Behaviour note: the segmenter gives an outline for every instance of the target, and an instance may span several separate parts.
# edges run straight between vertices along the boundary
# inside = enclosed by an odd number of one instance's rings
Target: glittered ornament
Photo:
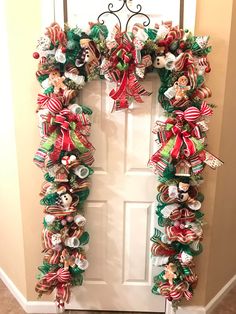
[[[54,97],[52,97],[48,102],[47,106],[50,112],[54,114],[58,113],[60,112],[62,108],[62,104],[60,100],[58,98]]]
[[[33,55],[34,60],[35,59],[39,59],[40,56],[38,52],[34,52]]]

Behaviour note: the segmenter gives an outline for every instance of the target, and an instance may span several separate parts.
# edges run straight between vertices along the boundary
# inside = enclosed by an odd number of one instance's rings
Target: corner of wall
[[[228,62],[231,39],[231,27],[232,9],[233,1],[231,0],[226,2],[210,0],[199,0],[197,4],[196,29],[196,34],[202,35],[209,34],[211,39],[211,43],[213,47],[213,51],[210,55],[210,62],[212,67],[212,71],[208,78],[207,84],[212,90],[213,96],[209,101],[217,105],[213,118],[211,119],[209,137],[209,150],[220,158],[225,160],[225,149],[222,145],[222,140],[224,140],[225,126],[227,123],[224,118],[226,107],[227,78],[229,70]],[[205,306],[226,283],[229,279],[229,272],[222,272],[222,264],[221,260],[225,258],[230,263],[230,260],[225,257],[219,249],[219,234],[222,232],[221,227],[228,228],[219,216],[219,200],[221,200],[221,206],[226,204],[222,196],[219,199],[219,192],[223,190],[227,187],[227,182],[221,178],[225,176],[227,170],[225,166],[214,172],[208,169],[205,173],[205,183],[203,186],[206,199],[204,203],[205,214],[207,225],[205,228],[205,239],[204,244],[205,253],[199,257],[198,268],[200,275],[199,287],[201,291],[201,300],[199,299],[200,304]],[[216,276],[216,272],[221,270],[220,276]],[[223,239],[229,239],[227,233]],[[233,218],[228,217],[228,221]],[[221,249],[223,244],[221,240]],[[231,262],[235,264],[235,261]]]
[[[236,85],[235,77],[236,65],[234,54],[236,47],[236,40],[235,36],[236,28],[236,2],[233,0],[231,8],[231,15],[228,19],[230,24],[229,43],[228,51],[225,51],[225,57],[227,61],[227,66],[224,97],[222,104],[223,109],[219,153],[220,157],[224,160],[225,164],[218,172],[216,189],[216,193],[214,215],[212,223],[214,227],[212,234],[212,239],[209,262],[209,277],[207,293],[207,302],[212,299],[223,286],[235,276],[236,272],[236,251],[232,249],[232,243],[236,242],[235,225],[236,218],[235,203],[235,196],[234,179],[236,175],[235,160],[236,149],[233,143],[233,127],[235,123],[236,110],[234,92]]]

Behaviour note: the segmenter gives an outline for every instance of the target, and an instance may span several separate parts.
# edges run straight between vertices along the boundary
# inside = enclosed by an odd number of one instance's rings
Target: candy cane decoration
[[[175,51],[175,58],[174,67],[171,74],[166,71],[165,75],[161,72],[162,85],[160,89],[159,101],[168,114],[168,119],[156,123],[153,133],[157,135],[158,150],[150,158],[149,164],[157,175],[162,183],[158,188],[157,205],[158,224],[164,228],[164,233],[155,231],[155,235],[150,239],[154,242],[151,249],[154,264],[161,262],[164,269],[154,280],[153,293],[162,295],[172,302],[172,306],[176,310],[180,302],[184,299],[188,301],[192,299],[194,289],[197,283],[197,277],[194,271],[193,257],[201,253],[202,249],[201,242],[203,238],[202,221],[203,214],[200,210],[203,199],[198,189],[199,182],[199,175],[207,164],[214,169],[223,163],[205,150],[205,142],[208,119],[214,112],[206,100],[211,94],[211,90],[205,85],[203,76],[211,71],[206,55],[210,50],[207,46],[207,40],[201,47],[199,38],[195,36],[195,41],[190,43],[187,38],[183,38],[181,32],[170,30],[164,40],[160,39],[159,43],[165,46],[165,51],[172,50],[175,38],[181,38],[181,47]],[[182,88],[182,95],[177,97],[176,83],[181,79],[185,84]],[[188,145],[189,139],[193,149],[191,154]],[[190,88],[186,85],[189,81]],[[177,142],[182,144],[177,146]]]

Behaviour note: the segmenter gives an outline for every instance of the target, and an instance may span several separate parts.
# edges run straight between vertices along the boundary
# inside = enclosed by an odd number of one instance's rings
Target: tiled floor
[[[0,313],[5,314],[25,314],[25,313],[19,305],[18,303],[2,282],[0,279],[0,294],[1,298],[0,307]]]
[[[236,286],[234,286],[224,298],[223,300],[212,313],[213,314],[236,314]]]
[[[2,282],[0,279],[0,314],[26,314],[19,305],[18,303]],[[225,297],[222,301],[217,307],[217,308],[213,310],[212,314],[236,314],[236,285]],[[106,314],[113,313],[113,314],[116,312],[107,312],[91,311],[93,312],[85,311],[66,311],[66,314],[90,314],[88,313],[97,314]],[[128,314],[132,312],[124,312]],[[134,314],[142,314],[140,313],[134,312],[136,313]],[[154,313],[157,314],[159,313]]]

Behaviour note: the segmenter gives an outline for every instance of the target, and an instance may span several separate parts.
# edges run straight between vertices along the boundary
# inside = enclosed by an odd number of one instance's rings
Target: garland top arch
[[[85,254],[89,236],[84,230],[86,220],[81,214],[84,202],[89,195],[87,176],[93,173],[91,166],[93,162],[93,146],[88,140],[91,123],[88,116],[92,114],[91,108],[76,103],[76,97],[87,82],[96,79],[104,79],[117,85],[108,93],[114,101],[112,111],[127,109],[132,102],[143,103],[144,97],[152,94],[141,85],[148,72],[155,72],[160,76],[161,84],[158,96],[159,103],[164,109],[166,117],[157,122],[154,132],[157,136],[158,151],[150,158],[149,164],[158,176],[163,185],[159,188],[157,213],[159,225],[166,227],[165,234],[157,230],[152,238],[153,243],[152,254],[159,258],[158,264],[166,266],[164,271],[154,279],[153,292],[164,296],[174,304],[184,298],[190,299],[198,277],[192,272],[192,257],[200,252],[199,245],[195,252],[191,245],[202,240],[201,221],[203,214],[199,211],[203,197],[198,193],[196,188],[202,181],[201,173],[206,163],[214,169],[223,163],[206,150],[206,135],[208,118],[213,112],[213,105],[205,101],[212,94],[205,82],[205,74],[211,71],[207,56],[211,49],[208,45],[209,36],[195,36],[188,31],[183,30],[169,22],[158,24],[151,28],[142,24],[134,24],[131,31],[122,31],[120,23],[110,32],[104,23],[89,23],[89,30],[85,32],[77,27],[71,28],[66,25],[63,30],[55,21],[39,39],[33,57],[39,61],[36,76],[42,90],[37,99],[41,143],[33,161],[44,171],[45,180],[40,194],[43,198],[40,203],[45,207],[44,227],[42,238],[45,255],[36,287],[39,296],[57,290],[56,299],[58,307],[63,310],[65,302],[69,301],[71,285],[82,285],[82,274],[88,265]],[[181,220],[182,224],[177,226],[176,220]]]
[[[43,89],[45,95],[53,94],[53,98],[74,91],[69,98],[69,102],[88,81],[100,78],[116,83],[116,88],[110,91],[110,96],[114,101],[113,111],[127,108],[133,100],[139,103],[143,102],[143,96],[149,96],[151,92],[144,89],[140,81],[144,79],[146,74],[153,71],[158,72],[165,86],[161,90],[160,102],[168,112],[185,107],[192,101],[199,104],[199,100],[211,96],[210,90],[205,87],[204,73],[210,71],[207,55],[211,49],[208,45],[208,36],[194,36],[189,32],[172,26],[171,21],[160,25],[156,24],[154,28],[146,28],[140,24],[135,24],[130,32],[122,32],[117,24],[110,34],[105,24],[97,23],[90,23],[90,28],[87,33],[76,27],[70,29],[67,25],[63,31],[56,22],[46,29],[45,35],[39,38],[37,48],[33,55],[34,58],[39,59],[39,66],[37,74],[37,78]],[[181,84],[178,80],[183,74],[185,78]],[[183,92],[175,97],[175,91],[180,90]],[[173,88],[166,92],[169,87]]]

